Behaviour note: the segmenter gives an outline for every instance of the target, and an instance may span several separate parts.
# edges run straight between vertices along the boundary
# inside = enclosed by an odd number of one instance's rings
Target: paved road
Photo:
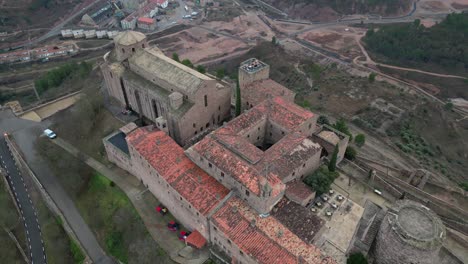
[[[49,124],[47,120],[39,123],[17,118],[12,114],[10,110],[0,111],[0,132],[7,132],[13,135],[17,144],[24,155],[25,160],[34,172],[46,190],[62,212],[68,222],[94,263],[99,264],[107,264],[113,263],[112,259],[107,256],[97,241],[94,235],[80,214],[75,205],[69,196],[65,191],[46,163],[36,152],[34,145],[36,139]]]
[[[36,212],[33,205],[29,194],[21,174],[16,165],[13,157],[6,143],[5,138],[2,136],[0,140],[0,156],[1,166],[6,173],[8,182],[13,193],[21,213],[26,234],[29,256],[28,256],[33,264],[46,263],[46,258],[43,241],[41,236],[41,232]]]

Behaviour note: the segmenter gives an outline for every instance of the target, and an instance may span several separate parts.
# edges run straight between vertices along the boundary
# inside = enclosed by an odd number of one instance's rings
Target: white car
[[[48,138],[53,139],[57,137],[57,136],[53,131],[49,129],[45,129],[44,132],[44,133]]]

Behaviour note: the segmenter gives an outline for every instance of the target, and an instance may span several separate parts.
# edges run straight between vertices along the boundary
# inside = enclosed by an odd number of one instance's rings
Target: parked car
[[[49,129],[45,129],[44,132],[44,133],[48,138],[53,139],[57,137],[57,136],[53,131]]]

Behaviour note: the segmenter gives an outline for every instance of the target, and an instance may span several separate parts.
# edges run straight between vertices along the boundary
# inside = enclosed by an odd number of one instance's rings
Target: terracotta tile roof
[[[216,140],[213,135],[208,135],[193,148],[201,155],[221,169],[226,173],[230,175],[247,188],[254,194],[258,196],[260,193],[262,181],[267,181],[272,189],[272,196],[275,196],[283,191],[285,187],[278,176],[272,173],[265,175],[258,171],[249,163],[241,157],[237,155]]]
[[[271,212],[271,216],[275,218],[295,234],[301,239],[307,243],[311,243],[324,225],[325,221],[313,213],[309,209],[291,201],[283,197],[280,201]]]
[[[239,247],[239,249],[260,263],[277,264],[309,263],[314,264],[329,264],[336,263],[333,259],[323,256],[318,248],[303,241],[273,217],[260,218],[245,202],[236,197],[232,197],[212,216],[211,220],[227,237],[230,240]]]
[[[281,98],[274,98],[263,102],[207,136],[187,151],[189,155],[191,151],[196,152],[220,169],[234,178],[256,195],[260,195],[260,179],[265,179],[273,189],[272,196],[281,192],[285,188],[281,180],[290,175],[294,169],[300,166],[313,155],[321,150],[320,145],[313,142],[305,135],[295,130],[315,115]],[[289,131],[281,140],[265,151],[260,150],[246,138],[247,131],[263,126],[267,126],[269,122],[274,122]]]
[[[300,167],[312,156],[321,151],[321,146],[317,143],[313,142],[310,138],[299,132],[292,132],[284,137],[271,147],[264,152],[264,157],[262,163],[264,167],[267,164],[273,164],[272,169],[281,179],[288,177],[295,169]],[[260,164],[255,167],[260,167]]]
[[[187,238],[185,241],[186,241],[186,243],[199,249],[203,248],[205,245],[207,241],[206,240],[201,234],[198,230],[194,230]]]
[[[294,98],[295,93],[282,85],[270,79],[262,80],[253,82],[247,85],[243,88],[243,92],[242,96],[246,99],[248,103],[253,105],[257,105],[263,101],[267,98],[274,98],[280,96],[287,98]]]
[[[154,19],[146,17],[141,17],[137,19],[138,23],[148,24],[152,25],[150,24],[154,24]]]
[[[286,185],[286,196],[289,197],[294,197],[295,199],[304,200],[309,199],[309,198],[314,196],[315,192],[313,191],[306,185],[300,180],[296,180],[296,181],[291,182]]]
[[[175,141],[162,131],[148,127],[143,127],[135,130],[127,136],[127,143],[135,148],[135,149],[174,189],[196,209],[203,215],[207,215],[230,191],[219,183],[186,157],[183,150]]]
[[[277,97],[272,100],[274,103],[272,108],[269,113],[269,119],[282,126],[288,129],[292,130],[296,128],[304,122],[315,116],[312,112],[308,111],[292,102],[287,101],[281,97]]]

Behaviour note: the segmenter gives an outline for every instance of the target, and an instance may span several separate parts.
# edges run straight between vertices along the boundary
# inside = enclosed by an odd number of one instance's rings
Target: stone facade
[[[231,89],[213,79],[179,63],[167,57],[157,48],[148,48],[147,40],[136,32],[128,31],[116,37],[115,50],[105,56],[105,62],[101,67],[109,94],[119,102],[122,106],[132,110],[156,124],[158,128],[165,131],[181,145],[185,145],[193,137],[207,129],[216,126],[230,116],[230,96]]]
[[[313,135],[313,140],[318,143],[323,147],[325,151],[322,155],[330,158],[336,146],[338,145],[337,165],[344,159],[344,155],[349,142],[349,136],[344,134],[337,130],[329,126],[325,125],[317,130]]]
[[[446,235],[444,226],[438,216],[429,209],[421,204],[408,200],[399,200],[387,213],[383,220],[377,237],[375,251],[375,256],[377,263],[382,264],[406,263],[423,264],[434,264],[439,263],[439,253]]]
[[[239,85],[241,92],[241,110],[244,111],[249,109],[257,105],[266,99],[271,99],[279,96],[290,102],[293,102],[296,94],[292,91],[269,78],[270,69],[269,65],[255,58],[252,58],[241,63],[238,73],[239,79]],[[234,97],[236,94],[235,89],[232,93]],[[235,98],[233,98],[232,102],[235,102]]]

